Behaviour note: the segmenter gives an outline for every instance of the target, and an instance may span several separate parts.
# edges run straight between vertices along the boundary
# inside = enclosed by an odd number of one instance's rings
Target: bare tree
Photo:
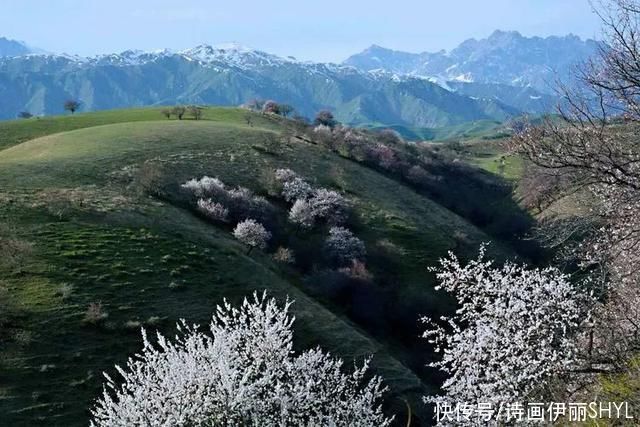
[[[166,108],[161,110],[161,114],[168,119],[170,119],[173,113],[172,109]]]
[[[63,105],[63,106],[66,111],[70,111],[73,115],[80,107],[82,102],[72,99],[68,99],[70,100],[65,101]]]
[[[640,303],[640,160],[640,9],[638,0],[613,0],[599,3],[598,13],[604,25],[606,36],[598,57],[584,65],[577,75],[581,84],[578,89],[562,88],[564,102],[559,111],[561,120],[550,118],[538,126],[527,124],[520,126],[512,141],[512,148],[524,158],[527,164],[523,181],[529,202],[544,212],[545,222],[540,236],[550,245],[561,249],[563,259],[575,260],[583,267],[600,274],[611,285],[601,290],[606,296],[606,303],[595,314],[591,336],[586,344],[593,362],[610,370],[624,369],[629,359],[635,355],[640,347],[640,311],[636,309]]]
[[[194,105],[192,105],[186,108],[190,116],[191,115],[195,120],[199,120],[202,118],[204,109],[202,107]]]
[[[187,110],[186,109],[184,106],[177,106],[172,109],[172,114],[174,114],[180,120],[182,120]]]

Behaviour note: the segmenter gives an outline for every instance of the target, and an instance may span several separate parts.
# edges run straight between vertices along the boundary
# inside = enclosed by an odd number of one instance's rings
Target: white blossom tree
[[[248,246],[248,254],[255,248],[264,249],[266,246],[268,241],[271,237],[271,233],[265,229],[263,225],[252,219],[247,219],[239,223],[238,223],[233,232],[233,234],[239,241]]]
[[[183,321],[177,325],[180,333],[173,342],[157,333],[157,345],[152,344],[143,329],[143,351],[129,360],[125,368],[115,366],[123,381],[116,381],[106,374],[107,382],[102,396],[91,411],[93,427],[136,426],[253,426],[269,427],[296,426],[388,426],[392,421],[382,413],[380,402],[386,389],[377,375],[365,381],[369,360],[349,374],[343,372],[343,362],[318,349],[310,350],[294,356],[292,327],[293,319],[288,315],[289,301],[281,309],[274,300],[254,295],[253,299],[244,301],[238,309],[227,302],[217,308],[207,334]]]
[[[340,194],[335,191],[322,188],[315,191],[314,195],[308,200],[312,208],[315,219],[326,219],[330,224],[337,225],[344,223],[348,217],[349,207],[349,202]]]
[[[272,214],[272,205],[263,197],[255,195],[250,189],[244,187],[238,186],[234,188],[228,187],[219,179],[206,176],[200,179],[191,179],[181,186],[184,189],[191,193],[198,198],[197,205],[199,210],[214,220],[223,221],[237,221],[243,218],[256,218],[264,222],[268,222],[269,218]]]
[[[349,230],[343,227],[332,227],[325,242],[325,247],[330,258],[342,266],[352,265],[353,260],[361,261],[366,255],[366,249],[364,243]]]
[[[595,299],[587,292],[572,285],[569,276],[554,268],[534,269],[508,262],[501,267],[494,267],[492,261],[484,260],[485,250],[483,246],[477,259],[463,266],[452,253],[431,271],[435,272],[439,284],[436,289],[443,289],[455,296],[459,307],[454,316],[440,318],[444,325],[425,317],[428,328],[424,336],[437,346],[435,351],[442,354],[442,359],[430,365],[445,371],[448,376],[443,386],[444,395],[425,398],[429,402],[485,402],[494,404],[517,402],[544,397],[539,395],[546,381],[560,376],[580,367],[582,362],[578,351],[581,325],[588,318]]]
[[[333,225],[339,225],[345,222],[348,216],[349,210],[349,203],[347,199],[337,192],[323,188],[315,189],[294,171],[290,169],[277,169],[275,173],[276,180],[282,186],[281,193],[285,200],[295,203],[290,213],[290,219],[297,224],[307,227],[312,227],[315,222],[320,220],[324,220]]]
[[[282,190],[282,194],[286,201],[290,202],[294,202],[296,200],[309,198],[313,192],[313,188],[306,181],[298,177],[296,177],[291,180],[284,182]]]
[[[225,184],[219,179],[205,176],[200,179],[191,179],[181,186],[183,188],[191,192],[198,197],[210,197],[214,196],[218,193],[226,190]]]
[[[289,220],[295,224],[300,228],[304,228],[308,229],[313,227],[315,223],[315,217],[313,209],[308,200],[302,199],[297,199],[291,208],[289,214]]]
[[[281,193],[285,200],[289,202],[294,202],[299,199],[307,199],[313,194],[313,187],[308,183],[294,171],[290,169],[277,169],[275,172],[276,181],[281,185]]]
[[[283,184],[284,183],[292,180],[297,177],[298,177],[297,173],[290,169],[286,168],[280,168],[275,171],[275,177],[277,181]]]
[[[209,218],[218,221],[224,222],[228,221],[229,211],[225,206],[218,202],[216,202],[211,199],[198,199],[198,209]]]

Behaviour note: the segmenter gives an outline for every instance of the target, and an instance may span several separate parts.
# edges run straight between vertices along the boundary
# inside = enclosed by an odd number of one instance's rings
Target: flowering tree
[[[286,201],[291,202],[300,199],[307,199],[313,192],[311,185],[301,178],[297,177],[293,179],[284,183],[282,190],[282,194]]]
[[[290,169],[286,168],[280,168],[282,169],[277,169],[275,172],[275,177],[278,182],[283,183],[290,181],[297,177],[298,177],[297,173]]]
[[[343,223],[348,218],[349,203],[344,197],[335,191],[324,189],[317,189],[309,202],[312,208],[314,217],[318,219],[326,219],[329,223],[337,225]]]
[[[640,261],[640,214],[640,149],[637,136],[640,129],[640,81],[638,75],[640,52],[640,3],[636,0],[612,0],[595,3],[604,26],[605,40],[598,59],[583,66],[577,77],[583,84],[584,95],[565,89],[564,106],[560,111],[562,120],[549,120],[537,126],[526,124],[516,126],[512,147],[526,162],[523,190],[529,203],[545,213],[546,221],[540,229],[540,237],[550,246],[560,249],[563,259],[575,260],[590,271],[597,271],[612,284],[604,290],[606,303],[597,310],[590,347],[595,364],[605,365],[611,370],[623,370],[631,359],[635,358],[640,341]]]
[[[280,106],[277,102],[272,100],[269,100],[264,103],[262,110],[265,113],[280,115]]]
[[[302,178],[296,173],[290,169],[278,169],[275,173],[276,181],[282,186],[281,193],[287,202],[293,202],[298,199],[307,199],[313,192],[313,188]]]
[[[116,367],[124,382],[119,384],[106,374],[107,383],[102,396],[92,410],[92,427],[142,425],[165,426],[262,426],[266,427],[295,426],[388,426],[392,421],[384,416],[379,403],[386,389],[377,376],[365,381],[369,360],[350,374],[342,373],[343,362],[317,349],[306,351],[297,356],[293,355],[292,319],[288,314],[290,302],[280,309],[272,298],[254,296],[252,300],[245,300],[238,309],[226,302],[217,308],[207,334],[182,322],[177,326],[181,334],[174,342],[157,333],[157,347],[151,343],[143,329],[143,352],[128,361],[126,368]]]
[[[508,262],[500,269],[484,259],[485,249],[483,245],[477,259],[463,266],[452,253],[433,270],[439,282],[437,289],[444,289],[456,297],[459,307],[454,317],[442,318],[448,328],[443,328],[430,319],[424,319],[428,326],[424,336],[436,345],[436,352],[442,352],[442,360],[431,364],[449,374],[443,386],[444,396],[429,397],[426,401],[510,403],[543,396],[531,395],[538,392],[546,380],[557,377],[580,365],[576,331],[587,317],[594,301],[590,295],[572,285],[567,275],[554,268],[531,269]]]
[[[289,220],[300,227],[308,229],[313,227],[315,223],[315,215],[312,207],[308,200],[301,199],[297,199],[291,208],[289,214]]]
[[[315,221],[323,219],[334,225],[341,224],[347,219],[349,207],[348,201],[341,195],[335,191],[325,189],[325,188],[314,189],[302,178],[296,173],[290,169],[278,169],[275,173],[275,178],[282,186],[281,193],[285,199],[290,202],[294,202],[295,210],[293,207],[290,214],[290,218],[294,222],[304,226],[311,227]]]
[[[218,195],[221,192],[226,191],[225,185],[220,179],[206,176],[200,179],[192,179],[188,181],[184,184],[181,187],[191,192],[198,197],[210,197]]]
[[[363,260],[366,254],[365,244],[351,232],[347,229],[342,227],[332,227],[329,232],[329,236],[326,240],[325,245],[328,254],[332,260],[343,266],[352,264],[353,260]]]
[[[248,254],[256,247],[263,249],[266,247],[268,241],[271,237],[271,233],[265,229],[263,225],[252,219],[247,219],[237,224],[236,228],[234,229],[233,234],[239,241],[248,246]]]
[[[200,179],[191,179],[181,186],[183,188],[199,198],[198,203],[198,209],[213,219],[222,221],[231,220],[238,220],[242,218],[252,217],[267,222],[273,213],[271,204],[264,198],[256,195],[250,190],[244,187],[227,188],[223,182],[219,179],[206,176]]]
[[[229,210],[223,205],[221,203],[215,202],[211,199],[198,199],[198,209],[204,214],[208,217],[216,221],[226,222],[228,220]]]

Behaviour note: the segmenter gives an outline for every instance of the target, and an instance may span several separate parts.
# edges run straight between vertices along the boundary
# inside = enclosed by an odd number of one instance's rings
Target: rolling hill
[[[374,368],[391,386],[390,411],[405,414],[404,398],[411,403],[418,425],[429,417],[419,397],[436,389],[440,376],[423,366],[432,355],[418,337],[420,327],[415,313],[436,314],[452,310],[450,299],[433,289],[434,279],[425,269],[453,248],[463,257],[474,255],[480,242],[492,239],[477,227],[393,177],[343,157],[318,145],[291,135],[286,119],[255,114],[247,121],[247,111],[230,108],[206,108],[203,120],[163,120],[158,109],[150,108],[84,114],[0,123],[0,236],[27,247],[24,267],[16,269],[0,265],[0,303],[4,313],[0,319],[0,412],[6,425],[86,426],[92,400],[101,392],[102,371],[114,372],[113,367],[141,348],[140,326],[173,334],[177,319],[203,324],[223,297],[235,302],[254,291],[266,290],[276,298],[293,298],[297,349],[319,345],[349,361],[372,354]],[[267,183],[274,168],[292,168],[315,184],[344,193],[354,204],[354,230],[367,244],[369,268],[376,281],[341,289],[334,273],[313,268],[303,271],[276,263],[268,252],[248,254],[225,228],[211,224],[180,203],[179,185],[189,179],[206,175],[217,177],[229,185],[242,185],[270,200],[286,223],[286,207],[271,197]],[[91,304],[107,315],[99,326],[83,320]],[[321,242],[321,232],[299,237],[292,232],[289,240]],[[514,254],[498,241],[492,249],[503,258]],[[340,296],[329,297],[326,287],[335,286]],[[146,191],[150,182],[159,190],[153,194]],[[305,257],[321,257],[312,248]]]

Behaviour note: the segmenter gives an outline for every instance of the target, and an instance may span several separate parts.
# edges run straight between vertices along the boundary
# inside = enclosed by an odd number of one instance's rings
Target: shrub
[[[361,280],[366,281],[370,281],[373,276],[368,270],[365,263],[361,261],[353,259],[350,266],[341,268],[339,271],[344,274],[348,275],[352,278]]]
[[[342,227],[332,227],[329,232],[329,236],[325,242],[325,248],[330,259],[334,262],[341,266],[347,266],[352,264],[354,260],[359,261],[363,260],[366,255],[366,251],[364,243],[349,230]]]
[[[145,161],[138,170],[135,177],[135,183],[140,191],[155,196],[163,196],[163,178],[165,174],[162,164],[157,162]]]
[[[0,268],[21,271],[23,268],[26,262],[33,254],[33,245],[18,238],[13,230],[6,226],[0,224]]]
[[[295,256],[293,250],[283,247],[279,247],[273,255],[273,259],[278,262],[286,264],[295,264]]]
[[[281,182],[283,184],[286,182],[290,181],[298,177],[298,176],[293,170],[286,168],[282,169],[277,169],[275,172],[275,176],[277,181]]]
[[[104,310],[101,302],[94,302],[90,303],[85,313],[84,319],[83,319],[85,323],[98,324],[108,318],[108,314]]]

